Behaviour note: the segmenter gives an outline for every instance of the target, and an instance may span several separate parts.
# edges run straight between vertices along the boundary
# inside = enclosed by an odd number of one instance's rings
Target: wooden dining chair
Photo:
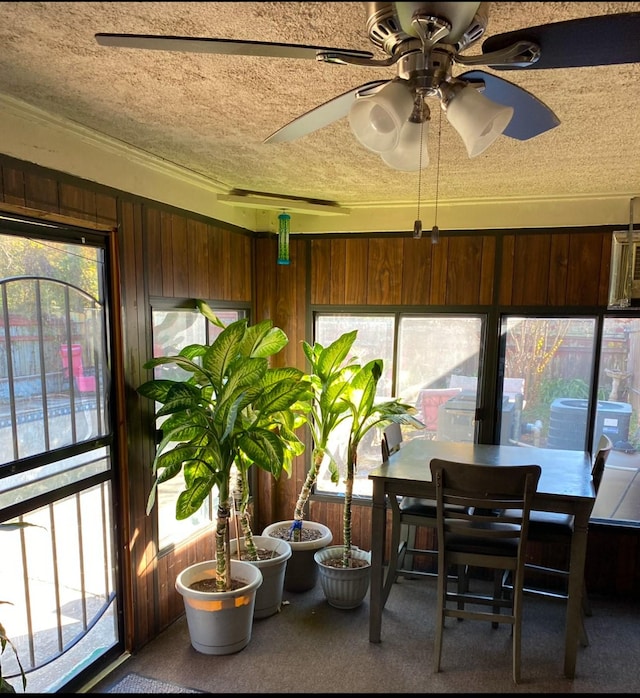
[[[392,518],[391,527],[390,557],[382,597],[382,604],[385,604],[391,589],[399,576],[437,576],[437,571],[414,569],[413,555],[425,556],[435,561],[437,558],[437,548],[416,548],[417,527],[426,527],[436,531],[436,501],[406,496],[402,497],[390,496],[389,500]],[[384,429],[381,444],[382,461],[385,461],[402,446],[402,433],[400,425],[392,422]]]
[[[512,627],[512,673],[515,684],[520,682],[522,605],[525,554],[530,509],[541,473],[539,465],[499,466],[462,463],[433,458],[430,463],[431,474],[436,490],[438,553],[438,584],[433,663],[435,672],[440,671],[445,619],[451,617],[461,620],[489,621],[494,628],[506,623]],[[493,594],[470,590],[467,581],[471,571],[478,568],[493,571]],[[510,569],[514,580],[512,593],[506,596],[502,592],[502,572]],[[467,569],[465,576],[459,575],[455,591],[450,588],[449,568],[454,567]]]
[[[573,515],[533,510],[530,514],[528,541],[539,544],[562,551],[564,557],[557,567],[539,565],[529,562],[525,562],[525,582],[523,590],[525,594],[567,601],[568,597],[571,540],[573,532]],[[613,447],[613,443],[607,435],[603,434],[600,438],[593,461],[591,473],[596,495],[598,491],[608,456]],[[591,616],[591,610],[584,581],[583,580],[582,607],[584,615]],[[558,586],[534,584],[534,576],[538,583],[541,578],[561,580]],[[582,622],[580,642],[584,647],[589,645],[587,630]],[[506,575],[502,586],[508,591],[512,590],[511,576]]]

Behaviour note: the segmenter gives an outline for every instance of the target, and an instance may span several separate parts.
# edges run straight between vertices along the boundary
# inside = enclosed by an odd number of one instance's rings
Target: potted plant
[[[27,678],[19,657],[17,649],[6,633],[4,626],[0,622],[0,693],[16,693],[15,687],[7,681],[3,673],[2,666],[1,655],[6,651],[7,647],[12,650],[18,669],[23,692],[26,692]],[[25,522],[7,522],[5,523],[0,523],[0,531],[10,531],[37,525]],[[12,602],[8,601],[0,600],[0,604],[12,604]]]
[[[355,371],[355,359],[348,357],[357,335],[357,329],[343,334],[331,344],[325,347],[316,342],[313,346],[303,341],[303,349],[311,370],[312,399],[308,422],[311,432],[313,447],[310,466],[299,494],[291,520],[271,523],[262,534],[282,538],[291,543],[292,555],[286,570],[284,588],[290,591],[301,592],[313,588],[317,582],[318,569],[313,557],[316,552],[330,544],[333,537],[329,528],[322,523],[304,520],[307,504],[324,458],[328,459],[332,481],[338,483],[338,467],[328,447],[329,439],[336,428],[350,416],[345,397],[348,393],[350,381]]]
[[[215,535],[215,559],[198,563],[183,570],[176,579],[176,588],[183,597],[192,646],[206,654],[228,654],[243,649],[250,641],[256,592],[262,581],[261,570],[250,562],[231,558],[230,535],[231,489],[234,467],[241,472],[253,464],[278,477],[290,467],[293,456],[302,452],[304,446],[293,431],[290,411],[308,395],[309,384],[303,372],[294,368],[271,368],[268,360],[288,343],[287,335],[268,319],[250,327],[244,318],[225,326],[203,300],[195,302],[199,311],[221,331],[210,345],[192,344],[183,348],[178,355],[152,358],[143,365],[149,370],[164,364],[173,364],[188,372],[184,380],[152,379],[138,387],[139,394],[160,404],[156,416],[167,418],[161,425],[162,437],[152,464],[154,479],[147,505],[147,514],[154,507],[157,485],[183,473],[184,487],[176,502],[176,518],[186,519],[198,510],[215,486],[219,490]]]
[[[334,607],[349,609],[360,605],[368,591],[370,578],[370,552],[361,550],[352,544],[351,525],[353,487],[357,461],[357,452],[362,439],[371,428],[395,422],[419,428],[425,426],[412,415],[417,411],[414,407],[401,402],[398,398],[376,403],[377,385],[383,370],[383,360],[374,358],[362,367],[352,364],[350,369],[353,373],[343,397],[346,411],[350,420],[346,462],[345,491],[343,509],[343,544],[339,546],[330,546],[316,552],[314,557],[319,569],[320,582],[328,602]]]

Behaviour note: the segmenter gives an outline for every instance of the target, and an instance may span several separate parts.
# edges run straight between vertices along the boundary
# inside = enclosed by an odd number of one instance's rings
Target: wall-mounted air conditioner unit
[[[615,231],[612,235],[612,248],[608,304],[608,308],[612,309],[640,307],[640,230],[634,230],[634,202],[640,199],[640,197],[631,197],[630,203],[628,231]]]
[[[612,234],[612,248],[608,308],[613,308],[640,307],[640,232],[617,231]]]

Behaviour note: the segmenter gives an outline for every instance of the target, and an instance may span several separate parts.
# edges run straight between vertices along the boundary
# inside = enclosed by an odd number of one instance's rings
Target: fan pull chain
[[[422,168],[423,154],[423,146],[424,126],[425,120],[423,119],[420,125],[420,143],[418,185],[417,218],[414,223],[413,238],[418,239],[422,237],[421,205]]]
[[[434,224],[431,233],[431,240],[432,244],[437,244],[439,241],[439,229],[437,225],[438,204],[439,188],[440,157],[441,137],[442,110],[439,110],[438,139],[437,161],[436,168],[436,182],[435,205]]]

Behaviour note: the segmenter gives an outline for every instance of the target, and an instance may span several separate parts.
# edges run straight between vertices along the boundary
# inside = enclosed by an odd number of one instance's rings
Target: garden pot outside
[[[216,578],[215,560],[209,560],[189,566],[177,576],[175,585],[176,589],[183,597],[188,627],[192,646],[198,651],[205,654],[220,655],[235,653],[243,649],[251,639],[256,591],[262,583],[262,574],[259,568],[251,563],[231,559],[231,576],[233,580],[241,580],[244,586],[225,592],[209,592],[190,589],[189,585],[198,580]]]
[[[362,567],[344,568],[331,566],[323,563],[329,560],[342,557],[343,546],[331,546],[315,552],[314,559],[318,568],[321,585],[328,603],[336,608],[345,609],[352,609],[358,607],[364,599],[369,589],[371,572],[371,566],[370,562],[371,552],[353,548],[352,553],[354,559],[367,561],[367,565]]]
[[[307,591],[315,587],[318,579],[318,569],[313,557],[315,552],[329,545],[332,540],[331,530],[323,524],[311,521],[303,521],[303,529],[317,532],[318,536],[315,540],[288,541],[292,551],[292,555],[287,564],[284,583],[285,590],[297,593]],[[270,524],[263,531],[263,536],[274,536],[275,532],[283,528],[288,530],[294,520],[288,520]]]
[[[253,537],[254,543],[258,549],[265,549],[273,551],[273,557],[264,560],[252,561],[246,561],[260,569],[263,579],[262,583],[256,591],[254,611],[253,618],[266,618],[280,611],[282,601],[286,568],[292,553],[290,544],[286,541],[266,535]],[[237,539],[231,539],[230,544],[231,555],[237,557]],[[244,539],[241,539],[240,551],[245,550]]]

